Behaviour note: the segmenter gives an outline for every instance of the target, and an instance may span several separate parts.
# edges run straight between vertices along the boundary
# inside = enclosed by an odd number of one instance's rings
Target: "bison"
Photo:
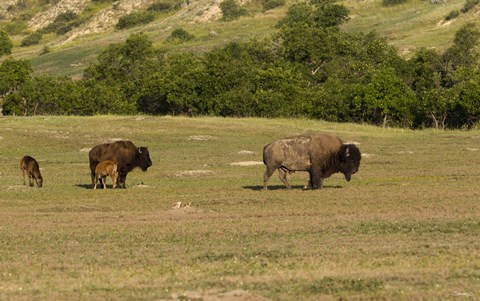
[[[332,135],[318,133],[320,134],[309,134],[296,136],[282,139],[266,145],[263,151],[263,161],[266,166],[266,170],[264,174],[264,190],[266,190],[269,177],[278,169],[280,179],[290,190],[291,187],[286,178],[287,173],[298,171],[305,171],[309,172],[310,178],[307,187],[313,189],[317,188],[322,188],[324,179],[329,177],[333,174],[339,172],[343,173],[347,181],[351,181],[351,175],[358,172],[361,158],[360,150],[353,144],[343,144],[340,138]]]
[[[113,188],[115,188],[117,183],[118,173],[118,166],[117,162],[110,160],[106,160],[101,162],[96,166],[95,171],[95,178],[93,184],[92,182],[93,189],[96,189],[97,184],[99,179],[103,180],[102,181],[103,189],[106,189],[106,177],[109,175],[112,179],[113,184]]]
[[[23,184],[26,185],[26,176],[28,176],[29,182],[29,186],[34,186],[34,181],[33,183],[34,179],[38,187],[42,187],[43,183],[43,179],[41,175],[38,162],[32,157],[30,156],[25,156],[21,159],[20,163],[20,167],[23,175]]]
[[[89,162],[91,173],[92,183],[94,182],[96,166],[102,161],[111,160],[118,163],[118,176],[117,183],[120,188],[125,188],[126,177],[129,172],[138,166],[145,172],[152,164],[147,147],[137,147],[130,141],[114,141],[116,142],[101,144],[96,146],[91,149],[89,153]],[[102,180],[100,180],[101,184]]]

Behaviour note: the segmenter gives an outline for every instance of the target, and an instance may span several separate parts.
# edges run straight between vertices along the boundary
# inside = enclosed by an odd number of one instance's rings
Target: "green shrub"
[[[195,38],[195,36],[189,33],[185,30],[181,28],[177,28],[179,29],[175,29],[167,39],[169,41],[173,41],[173,42],[177,41],[184,42],[189,41]]]
[[[460,11],[456,10],[452,10],[445,18],[446,21],[452,20],[459,16],[460,15]]]
[[[383,2],[382,2],[384,6],[390,6],[402,4],[407,2],[407,0],[383,0]]]
[[[247,14],[247,13],[246,9],[240,7],[235,0],[224,0],[220,5],[220,9],[222,10],[223,16],[222,20],[227,21],[235,20],[236,19]]]
[[[284,6],[286,1],[284,0],[263,0],[262,3],[263,8],[265,11],[273,9],[279,7]]]
[[[24,47],[28,46],[35,45],[39,44],[42,38],[42,33],[38,31],[37,31],[26,37],[21,41],[21,46]]]
[[[462,13],[466,13],[476,6],[476,5],[480,3],[480,0],[467,0],[462,9],[461,10]]]
[[[77,14],[71,11],[66,12],[58,15],[55,19],[55,20],[42,30],[43,33],[55,33],[61,35],[62,35],[72,30],[73,27],[79,26],[82,22],[79,18]]]
[[[11,35],[18,35],[28,30],[28,26],[27,26],[26,22],[20,21],[12,21],[7,23],[6,23],[4,27],[5,31]]]
[[[167,12],[179,9],[181,7],[180,3],[175,3],[171,1],[156,1],[158,2],[154,2],[148,9],[148,11],[152,12],[157,13]]]
[[[143,24],[147,24],[151,22],[155,19],[155,14],[151,12],[134,12],[136,13],[129,14],[121,17],[118,22],[116,26],[117,29],[125,29],[134,27]]]
[[[13,44],[8,34],[4,31],[0,31],[0,58],[2,55],[6,55],[11,54],[11,51],[13,47]]]

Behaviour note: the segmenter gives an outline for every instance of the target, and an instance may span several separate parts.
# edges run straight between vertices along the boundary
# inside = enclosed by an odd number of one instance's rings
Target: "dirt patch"
[[[243,155],[255,155],[256,153],[252,151],[244,150],[242,150],[238,152],[238,154]]]
[[[220,8],[220,4],[222,3],[222,0],[214,0],[213,2],[206,7],[201,11],[199,11],[197,15],[194,19],[195,22],[203,23],[212,22],[218,20],[223,16],[222,12]]]
[[[479,151],[480,149],[478,148],[466,148],[466,150],[471,151]]]
[[[78,14],[83,11],[90,1],[86,0],[62,0],[53,6],[49,9],[41,12],[36,15],[29,21],[28,25],[32,31],[38,30],[47,26],[54,21],[57,16],[68,11],[70,11]]]
[[[236,162],[230,163],[230,165],[235,166],[250,166],[261,165],[265,164],[261,161],[243,161],[241,162]]]
[[[14,186],[9,186],[8,185],[7,190],[16,191],[26,191],[30,189],[31,188],[25,185],[12,185]]]
[[[149,188],[149,186],[147,185],[142,184],[138,184],[138,185],[133,186],[133,188]]]
[[[191,136],[187,139],[190,141],[208,141],[215,140],[218,138],[213,136],[207,135],[194,135],[196,136]]]
[[[210,170],[188,170],[184,171],[178,172],[175,174],[175,176],[180,177],[198,177],[212,175],[214,174],[214,172]]]
[[[245,290],[238,289],[231,291],[222,293],[214,292],[207,292],[187,291],[183,293],[175,293],[171,295],[172,300],[193,300],[216,301],[267,301],[271,300],[261,296],[255,295]],[[165,300],[159,300],[162,301],[167,301]]]

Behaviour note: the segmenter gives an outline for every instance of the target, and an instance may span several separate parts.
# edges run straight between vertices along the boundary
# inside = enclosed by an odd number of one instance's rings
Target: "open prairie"
[[[0,300],[479,300],[480,293],[480,131],[450,131],[386,129],[354,124],[339,124],[297,119],[245,119],[128,116],[98,116],[94,117],[62,117],[0,118]],[[262,148],[266,143],[293,134],[318,131],[334,133],[347,142],[356,142],[363,154],[360,171],[347,183],[339,173],[326,180],[323,190],[303,191],[308,176],[303,172],[289,175],[293,190],[286,190],[275,173],[270,180],[270,190],[262,192]],[[148,146],[153,165],[146,173],[136,169],[127,176],[127,189],[111,189],[111,180],[107,178],[108,190],[91,189],[87,152],[92,146],[116,139],[130,139],[138,146]],[[19,164],[21,157],[28,154],[38,160],[44,181],[42,188],[24,186]]]

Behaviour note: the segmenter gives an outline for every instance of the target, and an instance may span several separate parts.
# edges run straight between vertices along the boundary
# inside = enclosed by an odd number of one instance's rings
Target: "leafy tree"
[[[205,72],[203,63],[200,58],[193,54],[189,53],[179,53],[168,57],[168,59],[162,69],[154,73],[147,80],[138,98],[138,107],[141,112],[153,114],[186,114],[190,115],[199,114],[208,114],[208,106],[202,102],[202,89]]]
[[[4,55],[8,55],[12,53],[11,52],[13,48],[13,44],[10,38],[6,32],[4,31],[0,31],[0,57]]]
[[[380,69],[374,70],[369,81],[366,85],[359,87],[358,93],[354,98],[353,102],[355,109],[355,113],[362,120],[376,124],[380,124],[384,126],[391,121],[398,125],[411,126],[413,119],[413,106],[415,99],[415,95],[411,89],[399,78],[391,68],[386,69]]]
[[[453,102],[448,122],[451,127],[462,128],[464,127],[469,128],[473,127],[480,119],[480,72],[479,68],[466,67],[458,69],[453,76],[453,79],[455,83],[451,89]]]
[[[15,92],[21,88],[21,86],[30,80],[32,70],[30,61],[26,60],[16,60],[13,58],[8,58],[0,64],[0,96],[5,96]]]
[[[480,57],[480,54],[478,50],[478,46],[480,39],[480,31],[475,23],[467,23],[458,30],[455,34],[454,45],[447,49],[443,55],[444,67],[443,73],[444,77],[445,85],[450,86],[452,85],[452,77],[455,70],[464,67],[468,67],[473,65],[477,65]]]
[[[130,35],[125,43],[113,44],[108,47],[99,55],[96,63],[90,65],[84,72],[84,78],[87,80],[95,80],[101,82],[105,82],[112,86],[119,85],[125,99],[130,99],[133,104],[137,103],[137,98],[148,77],[158,71],[164,63],[164,53],[154,48],[152,43],[144,33]]]

